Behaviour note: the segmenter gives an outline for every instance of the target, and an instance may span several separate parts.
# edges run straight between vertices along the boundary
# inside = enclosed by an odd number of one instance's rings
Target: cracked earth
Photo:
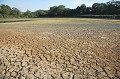
[[[48,26],[42,27],[43,25],[42,23],[41,27],[37,27],[34,25],[35,27],[16,27],[16,25],[22,25],[26,23],[8,23],[6,24],[1,24],[0,35],[0,79],[120,79],[120,29],[115,29],[111,28],[107,29],[103,28],[87,27],[69,26],[65,25],[64,27],[60,26]],[[29,22],[25,22],[28,23],[29,26]]]

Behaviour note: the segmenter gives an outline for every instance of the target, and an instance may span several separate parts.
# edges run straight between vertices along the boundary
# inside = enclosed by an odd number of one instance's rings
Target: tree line
[[[49,8],[51,9],[47,10],[38,10],[34,12],[32,12],[28,10],[26,12],[22,12],[18,9],[14,7],[12,9],[10,6],[2,4],[0,6],[0,18],[10,18],[8,17],[13,18],[11,17],[20,18],[18,17],[32,18],[47,17],[76,17],[82,15],[120,15],[120,1],[114,0],[104,3],[95,3],[91,6],[93,7],[88,7],[84,4],[81,5],[74,9],[67,8],[63,5],[55,6]]]

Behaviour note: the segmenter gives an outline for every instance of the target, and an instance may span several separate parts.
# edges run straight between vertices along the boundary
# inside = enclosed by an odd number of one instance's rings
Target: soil
[[[50,20],[41,20],[40,18],[40,20],[29,22],[8,23],[0,24],[0,79],[120,79],[120,28],[120,24],[114,22],[114,24],[101,24],[102,19],[92,24],[89,24],[90,22],[86,22],[88,20],[84,19],[78,21],[69,19],[62,20],[60,19],[54,20],[56,19]],[[81,21],[85,21],[86,23],[81,23]],[[94,21],[95,20],[91,20],[91,22]],[[101,27],[105,27],[106,28],[101,28]],[[117,28],[115,27],[117,24]]]

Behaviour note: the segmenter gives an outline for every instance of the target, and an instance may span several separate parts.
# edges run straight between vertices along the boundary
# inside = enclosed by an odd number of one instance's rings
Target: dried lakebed
[[[0,79],[120,79],[120,28],[110,28],[112,27],[107,28],[103,28],[96,26],[94,26],[98,24],[96,24],[84,27],[85,24],[81,24],[81,27],[76,25],[82,21],[77,22],[74,24],[64,24],[68,22],[68,20],[63,20],[64,22],[56,20],[53,24],[52,26],[51,21],[52,20],[49,20],[45,21],[45,24],[41,24],[41,19],[37,22],[13,23],[8,23],[0,24]],[[50,22],[47,26],[46,22],[48,23]],[[118,23],[117,25],[118,27],[120,26]],[[61,25],[58,23],[61,22]]]

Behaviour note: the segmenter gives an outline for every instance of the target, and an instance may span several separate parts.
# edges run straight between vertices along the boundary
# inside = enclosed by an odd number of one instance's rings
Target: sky
[[[29,11],[34,11],[42,9],[45,10],[49,10],[49,8],[56,5],[56,6],[60,5],[64,5],[68,8],[74,9],[75,8],[78,6],[79,6],[84,3],[85,4],[87,5],[85,6],[92,6],[92,4],[98,2],[99,3],[103,3],[104,2],[105,3],[111,0],[0,0],[0,4],[3,4],[8,5],[12,7],[15,7],[22,11],[31,10]]]

